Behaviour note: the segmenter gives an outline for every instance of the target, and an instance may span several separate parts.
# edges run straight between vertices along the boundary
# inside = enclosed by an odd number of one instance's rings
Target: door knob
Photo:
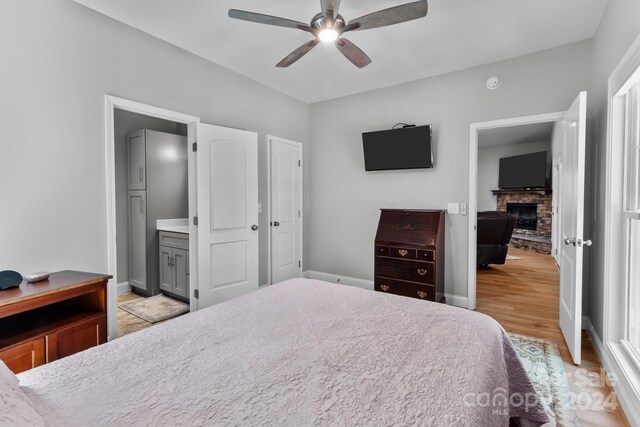
[[[581,246],[583,245],[588,247],[592,246],[593,242],[592,241],[588,239],[583,241],[584,240],[578,239],[577,242],[577,246]]]
[[[576,246],[577,241],[576,240],[575,238],[571,239],[573,238],[566,237],[564,240],[565,245],[571,245]]]
[[[274,221],[273,224],[276,228],[277,227],[281,224],[277,221]]]
[[[258,225],[252,225],[251,228],[251,230],[256,231],[259,229]]]

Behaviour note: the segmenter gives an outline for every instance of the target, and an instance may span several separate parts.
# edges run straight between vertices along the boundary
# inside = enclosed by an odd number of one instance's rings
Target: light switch
[[[458,203],[448,203],[448,208],[447,210],[449,215],[459,215],[460,213],[460,204]]]

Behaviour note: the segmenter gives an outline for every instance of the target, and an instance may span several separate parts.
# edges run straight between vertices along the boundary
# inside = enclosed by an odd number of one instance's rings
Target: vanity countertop
[[[172,219],[156,220],[156,229],[159,231],[175,232],[176,233],[189,234],[189,228],[188,217],[183,219]]]

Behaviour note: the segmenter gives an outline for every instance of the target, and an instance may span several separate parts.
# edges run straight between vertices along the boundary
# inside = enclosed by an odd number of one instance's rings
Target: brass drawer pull
[[[401,250],[398,250],[398,254],[402,256],[403,257],[405,257],[408,253],[408,251],[403,249],[399,249]]]
[[[418,269],[417,272],[420,276],[425,276],[428,272],[428,270],[426,269]]]
[[[419,298],[424,299],[426,298],[428,294],[426,293],[428,292],[422,291],[418,291],[417,294]]]
[[[390,286],[384,284],[380,286],[381,290],[384,292],[388,292],[390,290]]]

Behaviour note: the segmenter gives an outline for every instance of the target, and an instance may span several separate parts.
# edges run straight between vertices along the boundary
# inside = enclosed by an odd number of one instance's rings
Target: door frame
[[[115,165],[115,110],[117,109],[188,125],[187,139],[189,148],[197,139],[197,125],[200,121],[200,118],[182,113],[105,94],[105,170],[106,178],[107,262],[108,274],[114,277],[109,282],[107,290],[107,327],[108,341],[118,337],[117,314],[117,254],[116,225],[116,188]],[[190,259],[190,310],[195,312],[196,306],[194,292],[197,282],[197,239],[195,225],[190,220],[190,237],[189,241]],[[189,217],[191,218],[197,215],[196,160],[194,150],[188,149],[188,181]]]
[[[267,210],[267,224],[268,228],[267,237],[267,253],[268,275],[267,285],[272,285],[272,240],[271,236],[272,226],[272,193],[271,180],[272,158],[271,156],[273,139],[277,139],[279,142],[292,145],[299,149],[301,163],[299,168],[300,190],[300,219],[298,228],[298,232],[300,237],[300,251],[299,258],[301,262],[299,268],[299,276],[302,277],[304,262],[303,229],[304,231],[304,191],[303,170],[304,166],[303,157],[303,144],[299,142],[289,140],[279,137],[271,135],[267,135]]]
[[[477,197],[478,165],[478,135],[481,130],[540,123],[552,122],[556,122],[560,120],[564,117],[565,112],[554,112],[550,113],[481,122],[470,123],[469,166],[469,186],[468,209],[468,309],[475,310],[476,306],[476,283],[477,235],[476,231],[477,223]]]

